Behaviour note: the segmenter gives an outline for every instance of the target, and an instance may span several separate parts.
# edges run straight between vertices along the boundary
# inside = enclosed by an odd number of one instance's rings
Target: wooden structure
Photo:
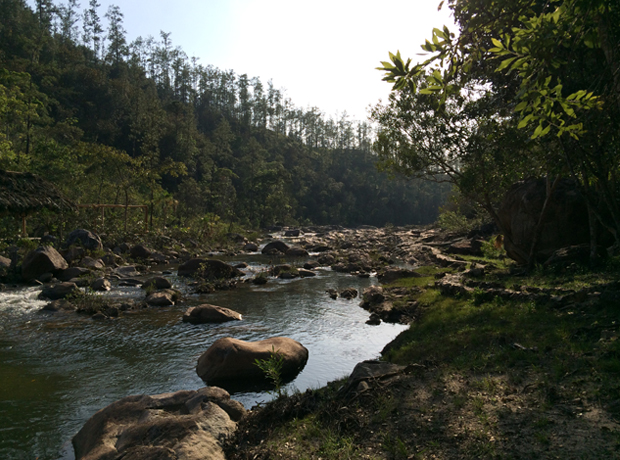
[[[0,170],[0,215],[14,215],[22,218],[22,236],[27,238],[26,225],[26,217],[30,214],[45,209],[57,212],[68,210],[75,211],[77,206],[61,194],[53,184],[32,173]]]

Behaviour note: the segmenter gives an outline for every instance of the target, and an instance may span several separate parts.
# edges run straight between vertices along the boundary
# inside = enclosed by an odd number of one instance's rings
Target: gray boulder
[[[33,280],[45,273],[51,273],[56,274],[69,267],[66,261],[52,246],[42,246],[30,252],[25,258],[22,264],[22,278],[26,280]]]
[[[182,391],[150,396],[144,395],[127,397],[115,402],[94,414],[72,439],[76,460],[106,460],[122,458],[136,460],[202,460],[207,458],[211,460],[225,460],[223,445],[236,429],[236,423],[245,415],[245,410],[239,402],[232,400],[227,392],[218,387],[208,387],[195,391]]]
[[[103,245],[101,240],[99,236],[87,230],[81,229],[76,229],[69,234],[65,242],[64,246],[67,247],[77,244],[90,251],[101,250],[103,249]]]
[[[287,244],[281,241],[274,241],[269,243],[262,249],[261,253],[270,255],[280,253],[285,253],[288,251],[289,247]]]
[[[197,306],[189,308],[183,316],[183,322],[188,322],[192,324],[213,323],[220,323],[230,321],[237,321],[242,319],[242,314],[224,307],[207,304]]]

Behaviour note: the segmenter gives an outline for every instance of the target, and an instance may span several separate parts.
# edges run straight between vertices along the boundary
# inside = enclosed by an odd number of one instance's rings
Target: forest
[[[376,167],[377,156],[372,150],[374,134],[369,122],[351,120],[344,111],[337,118],[327,116],[316,107],[301,109],[270,81],[205,65],[173,44],[170,32],[128,42],[120,8],[113,5],[104,14],[96,0],[90,0],[82,11],[75,0],[63,4],[49,0],[37,0],[33,10],[22,0],[0,0],[0,168],[41,174],[76,204],[148,205],[150,225],[188,227],[217,221],[257,228],[274,225],[327,224],[353,225],[418,224],[432,223],[451,186],[414,180],[393,180]],[[44,214],[30,217],[36,233],[57,231],[60,217]],[[2,232],[6,235],[17,231],[16,218],[12,216],[2,219]],[[62,219],[86,219],[64,215]]]

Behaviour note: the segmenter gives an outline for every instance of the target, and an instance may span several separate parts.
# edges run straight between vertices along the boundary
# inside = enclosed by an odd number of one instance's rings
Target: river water
[[[317,388],[331,381],[349,374],[357,362],[378,357],[381,349],[406,327],[399,325],[366,326],[369,314],[359,307],[359,300],[330,299],[325,289],[364,288],[376,283],[376,278],[363,279],[319,268],[317,277],[291,280],[271,280],[264,286],[241,284],[237,289],[206,295],[187,295],[183,305],[162,309],[149,309],[113,320],[97,321],[72,313],[49,314],[38,311],[46,303],[36,299],[41,288],[28,288],[0,293],[0,460],[39,459],[74,459],[70,439],[96,411],[125,396],[197,389],[205,386],[194,370],[198,357],[218,338],[229,336],[244,340],[259,340],[275,336],[288,336],[300,342],[309,349],[309,361],[298,377],[286,387],[290,391]],[[233,309],[243,315],[243,321],[212,325],[191,325],[181,320],[186,307],[202,303],[209,303]],[[272,398],[269,393],[246,392],[232,394],[248,408]],[[144,295],[140,288],[115,287],[108,295],[138,298]],[[260,256],[250,256],[240,259],[249,263],[248,273],[265,268],[268,261]],[[168,275],[175,287],[189,293],[182,279]]]

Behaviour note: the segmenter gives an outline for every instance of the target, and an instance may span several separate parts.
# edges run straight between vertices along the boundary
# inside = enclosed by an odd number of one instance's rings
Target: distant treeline
[[[223,219],[253,226],[302,223],[354,225],[412,224],[433,222],[448,190],[445,186],[415,181],[393,181],[375,168],[376,157],[372,150],[373,133],[368,123],[350,120],[345,112],[336,119],[324,115],[318,108],[299,109],[270,81],[265,85],[258,79],[200,64],[171,43],[170,34],[161,32],[159,41],[149,36],[127,43],[121,9],[112,5],[101,20],[98,2],[91,0],[82,12],[75,0],[60,5],[48,0],[37,0],[34,11],[22,0],[0,0],[0,168],[38,172],[58,186],[73,200],[82,203],[150,204],[156,219],[167,213],[169,224],[188,225],[194,219]]]

